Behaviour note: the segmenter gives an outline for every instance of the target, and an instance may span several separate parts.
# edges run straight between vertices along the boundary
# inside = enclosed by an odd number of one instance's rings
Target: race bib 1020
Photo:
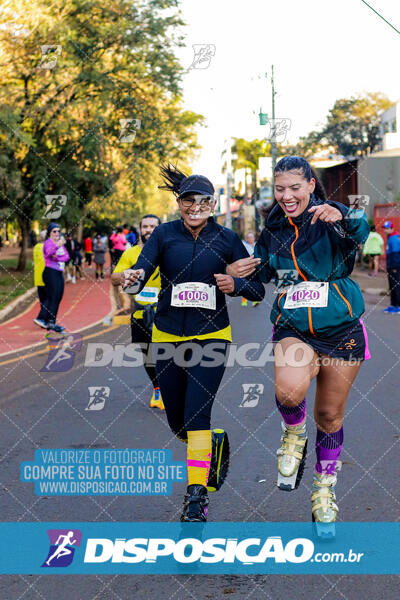
[[[307,307],[315,308],[320,307],[326,307],[328,303],[329,282],[308,282],[302,282],[291,286],[287,292],[284,307],[286,309],[291,309]]]

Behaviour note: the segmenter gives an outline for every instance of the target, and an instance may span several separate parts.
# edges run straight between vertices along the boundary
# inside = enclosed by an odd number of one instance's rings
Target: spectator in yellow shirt
[[[133,312],[131,316],[131,333],[132,343],[138,343],[147,344],[146,348],[142,350],[145,356],[144,366],[148,376],[152,382],[154,390],[150,403],[151,408],[155,407],[164,410],[164,405],[162,400],[154,365],[148,364],[150,361],[147,357],[146,350],[148,351],[152,336],[152,328],[161,282],[159,269],[158,266],[149,279],[146,285],[141,292],[133,296]],[[121,285],[121,275],[124,271],[132,268],[137,262],[140,252],[154,230],[160,223],[160,219],[156,215],[150,214],[143,216],[139,224],[140,236],[137,245],[131,247],[124,251],[119,260],[111,276],[111,281],[114,286]]]
[[[43,251],[44,242],[46,238],[46,231],[41,231],[39,235],[39,242],[34,246],[33,251],[34,273],[34,285],[36,286],[40,304],[40,310],[38,316],[34,319],[34,323],[47,330],[46,313],[44,306],[46,298],[46,288],[42,277],[45,266]]]

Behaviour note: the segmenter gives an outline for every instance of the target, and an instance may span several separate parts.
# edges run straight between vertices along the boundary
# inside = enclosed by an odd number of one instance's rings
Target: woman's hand
[[[326,203],[318,206],[314,206],[307,211],[314,213],[313,217],[311,221],[311,225],[315,224],[318,219],[324,222],[329,223],[333,223],[342,220],[343,217],[341,212],[336,208]]]
[[[121,278],[120,282],[123,288],[132,285],[138,280],[140,276],[145,271],[142,269],[135,270],[133,269],[127,269],[121,273]]]
[[[260,264],[261,260],[260,258],[249,257],[247,258],[240,259],[231,264],[227,266],[226,271],[227,274],[233,277],[238,277],[240,278],[247,277],[256,271],[256,267]]]
[[[223,274],[214,274],[215,280],[216,278],[217,285],[221,292],[228,294],[232,293],[234,290],[234,280],[232,276]]]

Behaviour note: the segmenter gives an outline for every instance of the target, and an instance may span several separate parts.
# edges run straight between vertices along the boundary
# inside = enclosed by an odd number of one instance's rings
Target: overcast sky
[[[266,128],[258,125],[258,112],[261,104],[264,111],[271,114],[271,94],[270,79],[266,80],[265,73],[270,75],[272,63],[275,69],[276,105],[276,117],[290,118],[292,123],[288,138],[291,143],[320,125],[337,99],[365,91],[383,91],[393,101],[400,99],[400,36],[359,0],[181,0],[180,7],[187,26],[184,30],[187,45],[177,53],[183,65],[189,67],[194,59],[193,44],[213,44],[217,48],[207,69],[189,69],[184,79],[184,102],[186,108],[202,114],[206,117],[206,127],[198,129],[202,151],[194,166],[194,172],[205,174],[216,183],[224,179],[220,172],[222,151],[225,139],[230,136],[252,139],[266,136]],[[368,0],[370,4],[400,31],[400,0]]]

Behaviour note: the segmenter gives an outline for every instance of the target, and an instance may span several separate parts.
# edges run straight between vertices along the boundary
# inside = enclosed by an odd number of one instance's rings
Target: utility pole
[[[232,227],[231,206],[230,206],[232,187],[232,165],[231,142],[231,138],[228,138],[227,157],[227,203],[225,223],[225,227],[231,229]]]
[[[274,190],[274,171],[276,163],[277,156],[276,137],[275,114],[275,94],[276,94],[274,86],[274,67],[272,64],[271,71],[271,75],[272,97],[272,115],[271,138],[271,146],[272,168],[272,186]]]

